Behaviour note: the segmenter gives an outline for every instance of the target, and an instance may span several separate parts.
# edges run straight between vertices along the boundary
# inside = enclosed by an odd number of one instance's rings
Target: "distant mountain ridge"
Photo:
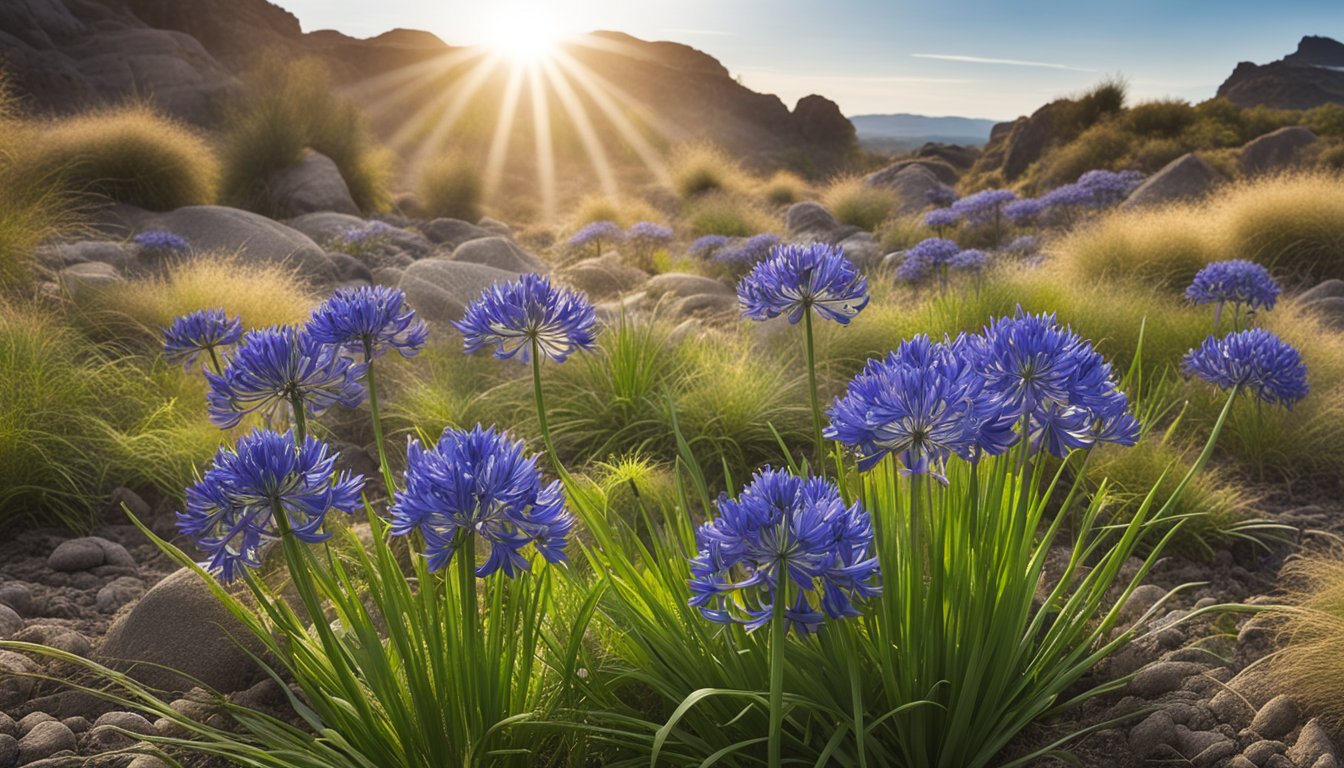
[[[1219,87],[1217,95],[1243,107],[1263,106],[1284,109],[1308,109],[1328,103],[1344,104],[1344,43],[1322,36],[1306,36],[1301,39],[1295,52],[1279,60],[1262,65],[1244,61],[1238,64],[1229,78]]]
[[[860,145],[873,151],[897,153],[912,151],[928,143],[981,146],[987,143],[996,121],[955,116],[930,116],[907,113],[890,114],[867,114],[850,116],[850,122],[854,124]]]

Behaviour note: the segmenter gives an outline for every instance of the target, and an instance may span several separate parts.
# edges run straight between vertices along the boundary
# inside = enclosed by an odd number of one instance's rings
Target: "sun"
[[[534,64],[551,57],[564,35],[554,15],[546,6],[538,4],[510,5],[500,8],[487,44],[495,53],[517,64]]]

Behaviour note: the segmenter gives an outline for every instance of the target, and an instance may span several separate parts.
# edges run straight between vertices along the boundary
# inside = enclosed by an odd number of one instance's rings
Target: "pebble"
[[[27,701],[37,682],[29,674],[40,672],[41,668],[37,663],[25,656],[7,651],[0,651],[0,709],[7,709]]]
[[[1296,768],[1292,760],[1282,754],[1275,754],[1268,759],[1262,768]]]
[[[19,746],[18,741],[14,736],[7,734],[0,734],[0,768],[11,768],[18,764],[19,754]]]
[[[103,750],[124,748],[134,743],[135,739],[122,731],[140,735],[155,735],[156,731],[153,725],[139,714],[128,712],[108,712],[98,718],[88,737],[93,744]]]
[[[1288,751],[1287,756],[1293,764],[1300,766],[1313,766],[1320,757],[1334,752],[1334,747],[1326,731],[1317,718],[1313,718],[1303,726],[1294,744]]]
[[[1235,755],[1227,764],[1227,768],[1259,768],[1256,764],[1243,755]]]
[[[1213,731],[1193,731],[1183,726],[1176,726],[1175,733],[1175,743],[1181,753],[1187,756],[1196,756],[1213,746],[1226,742],[1232,742],[1223,735]],[[1233,748],[1228,754],[1235,753],[1237,749]]]
[[[1221,721],[1236,727],[1245,727],[1249,725],[1255,713],[1253,709],[1242,696],[1230,690],[1224,689],[1215,695],[1208,703],[1209,710]]]
[[[59,720],[70,729],[74,734],[81,734],[89,730],[91,724],[86,717],[76,715]]]
[[[1201,672],[1206,669],[1207,665],[1194,662],[1157,662],[1141,670],[1128,684],[1126,691],[1127,693],[1152,700],[1162,695],[1180,688],[1187,677]]]
[[[0,603],[0,639],[8,639],[23,628],[24,624],[23,618],[10,606]]]
[[[51,715],[41,711],[37,711],[29,714],[20,719],[17,723],[18,737],[22,738],[32,731],[37,725],[43,722],[50,722],[58,720]]]
[[[74,751],[78,745],[75,735],[68,727],[58,721],[50,720],[39,723],[29,732],[19,740],[19,761],[21,765],[52,756],[64,750]]]
[[[145,584],[141,579],[129,576],[121,576],[108,583],[97,592],[95,603],[98,610],[105,613],[111,613],[116,611],[126,604],[140,597],[145,592]]]
[[[1167,590],[1152,584],[1145,584],[1136,588],[1126,600],[1121,610],[1122,617],[1128,621],[1135,621],[1140,617],[1167,594]]]
[[[0,604],[6,605],[21,616],[31,616],[33,612],[33,601],[31,591],[27,585],[20,583],[11,583],[0,587]]]
[[[0,711],[0,735],[17,736],[17,723],[6,713]]]
[[[1202,768],[1214,766],[1219,762],[1237,753],[1237,747],[1234,741],[1225,738],[1212,744],[1193,757],[1191,761],[1194,765]]]
[[[159,758],[152,755],[138,755],[125,768],[169,768],[168,764]]]
[[[1299,708],[1293,699],[1285,695],[1278,695],[1273,698],[1262,707],[1251,722],[1250,728],[1266,739],[1277,739],[1287,735],[1297,727],[1300,719]]]
[[[1281,741],[1263,740],[1247,746],[1243,751],[1243,755],[1249,759],[1258,766],[1265,764],[1271,756],[1285,752],[1287,748]]]
[[[49,556],[47,562],[48,567],[55,571],[66,572],[84,571],[104,564],[107,559],[104,550],[92,536],[62,541]]]
[[[1167,712],[1160,710],[1150,715],[1131,730],[1129,737],[1129,744],[1132,751],[1141,758],[1145,758],[1169,751],[1169,747],[1175,738],[1175,723]]]

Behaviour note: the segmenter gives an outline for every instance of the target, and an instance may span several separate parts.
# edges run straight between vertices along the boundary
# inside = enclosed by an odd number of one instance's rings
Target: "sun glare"
[[[550,57],[563,36],[554,16],[543,5],[502,8],[496,23],[496,28],[487,43],[488,47],[511,62],[528,64],[540,62]]]

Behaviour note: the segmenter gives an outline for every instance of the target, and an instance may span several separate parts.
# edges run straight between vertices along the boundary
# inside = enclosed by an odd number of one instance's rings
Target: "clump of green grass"
[[[879,232],[879,242],[881,250],[885,254],[907,249],[930,237],[934,237],[935,233],[928,227],[924,225],[922,216],[904,216],[890,219],[884,224]]]
[[[285,60],[277,56],[267,56],[245,77],[241,96],[226,120],[221,148],[224,168],[222,191],[225,201],[263,213],[272,213],[265,187],[274,174],[300,161],[305,147],[327,156],[336,164],[357,206],[366,211],[381,211],[389,204],[390,155],[378,146],[359,107],[334,92],[326,66],[316,59]]]
[[[778,222],[752,201],[740,195],[724,193],[717,193],[704,196],[690,204],[687,215],[691,231],[697,236],[714,234],[732,237],[745,237],[778,229]]]
[[[169,210],[184,206],[210,204],[215,198],[219,174],[218,162],[207,143],[193,131],[144,104],[133,104],[62,118],[38,127],[31,135],[32,141],[25,149],[26,160],[37,172],[53,176],[67,193],[99,203],[108,202],[124,203],[155,211]]]
[[[37,127],[23,120],[0,71],[0,293],[12,287],[27,285],[30,281],[33,252],[38,245],[71,221],[67,198],[60,193],[54,174],[37,172],[26,160],[28,151],[37,138]]]
[[[589,224],[602,221],[613,221],[625,229],[640,221],[656,221],[663,217],[654,208],[641,200],[625,197],[615,199],[591,194],[581,199],[570,217],[571,228],[574,232]]]
[[[419,196],[426,213],[432,218],[443,217],[460,219],[474,222],[482,216],[483,181],[478,169],[473,165],[459,158],[441,157],[425,165],[419,180]]]
[[[831,182],[821,195],[821,202],[832,214],[839,223],[854,226],[873,232],[891,216],[897,204],[896,193],[884,188],[864,185],[861,176],[844,176]]]
[[[809,191],[807,182],[796,174],[786,171],[778,171],[768,180],[764,184],[761,189],[761,194],[763,198],[769,205],[778,207],[787,206],[800,201],[806,197]]]
[[[671,175],[673,190],[682,200],[688,201],[710,193],[721,192],[741,192],[749,186],[748,175],[736,160],[722,150],[710,144],[693,144],[678,148],[672,155],[669,171]]]

